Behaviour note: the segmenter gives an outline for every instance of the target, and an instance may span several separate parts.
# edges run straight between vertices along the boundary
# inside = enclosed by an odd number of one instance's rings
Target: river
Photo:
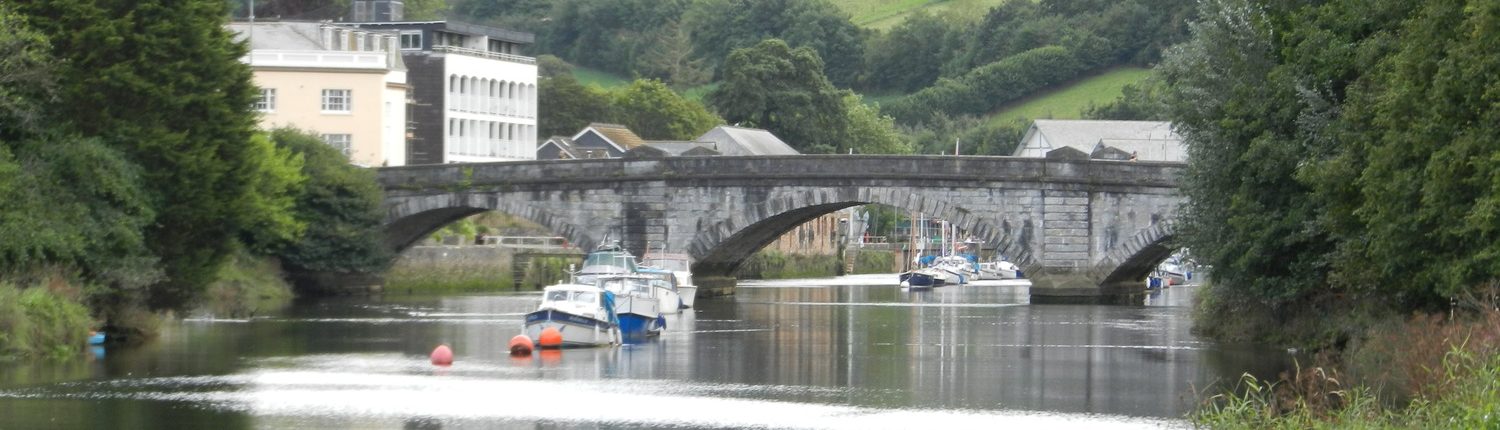
[[[1147,428],[1186,426],[1182,419],[1205,390],[1217,390],[1246,372],[1269,378],[1286,366],[1287,353],[1267,348],[1225,346],[1201,340],[1190,332],[1193,287],[1172,287],[1150,295],[1145,306],[1029,305],[1024,282],[1005,281],[909,293],[890,285],[894,275],[742,282],[735,296],[698,300],[698,308],[668,319],[668,330],[657,340],[615,348],[545,351],[521,359],[507,355],[506,343],[540,299],[538,292],[445,296],[396,296],[298,301],[277,312],[246,319],[217,319],[204,315],[166,324],[159,339],[137,347],[92,351],[83,359],[60,362],[21,362],[0,364],[0,430],[42,428],[529,428],[994,428],[1004,424],[1031,427]],[[439,342],[451,344],[457,357],[451,367],[431,366],[427,355]]]

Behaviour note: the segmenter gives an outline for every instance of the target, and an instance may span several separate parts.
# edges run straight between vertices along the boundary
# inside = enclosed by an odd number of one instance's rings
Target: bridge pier
[[[698,289],[696,295],[699,298],[733,295],[736,287],[737,280],[732,276],[699,276],[695,275],[694,280]]]
[[[1031,304],[1092,304],[1137,305],[1142,304],[1146,291],[1144,283],[1138,282],[1102,282],[1097,278],[1083,273],[1071,272],[1042,273],[1029,278],[1032,284],[1029,293]]]

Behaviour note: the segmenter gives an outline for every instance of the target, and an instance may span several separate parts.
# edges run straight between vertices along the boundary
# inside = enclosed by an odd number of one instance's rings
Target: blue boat
[[[665,328],[666,323],[661,311],[659,299],[656,294],[656,287],[652,284],[654,277],[638,274],[614,274],[597,276],[597,287],[614,295],[615,304],[614,311],[618,319],[621,332],[627,339],[658,335]]]

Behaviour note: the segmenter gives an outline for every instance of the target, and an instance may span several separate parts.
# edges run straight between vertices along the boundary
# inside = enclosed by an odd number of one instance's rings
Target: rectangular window
[[[347,157],[352,154],[352,136],[349,134],[323,134],[321,136],[325,143],[338,150]]]
[[[254,104],[254,109],[261,112],[274,112],[276,104],[276,89],[272,88],[260,88],[260,97]]]
[[[402,32],[400,35],[400,39],[401,49],[422,49],[422,33],[418,31],[419,32]]]
[[[350,112],[352,103],[351,96],[352,90],[344,89],[326,89],[322,91],[322,112],[336,112],[345,113]]]

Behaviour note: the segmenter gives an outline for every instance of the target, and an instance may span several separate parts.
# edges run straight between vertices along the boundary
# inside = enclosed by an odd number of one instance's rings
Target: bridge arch
[[[1095,265],[1095,270],[1104,274],[1102,284],[1111,285],[1134,283],[1145,279],[1159,265],[1169,257],[1175,249],[1168,245],[1175,236],[1175,224],[1170,220],[1164,220],[1138,232],[1131,238],[1117,245],[1106,254],[1105,258]]]
[[[702,230],[693,238],[689,252],[698,261],[694,268],[695,273],[703,273],[707,276],[731,276],[743,261],[762,248],[796,227],[820,216],[850,207],[869,204],[879,204],[911,212],[919,212],[936,219],[948,220],[970,235],[1013,255],[1016,263],[1024,266],[1033,263],[1027,245],[1016,243],[1013,235],[979,215],[977,211],[947,199],[930,196],[930,191],[901,188],[872,189],[859,187],[832,188],[795,190],[769,199],[753,208],[738,211],[733,215]]]
[[[387,248],[399,253],[447,225],[472,215],[489,211],[496,211],[537,223],[574,244],[584,245],[591,244],[603,238],[595,238],[588,229],[579,227],[545,207],[538,205],[526,196],[509,193],[450,193],[426,195],[420,198],[404,199],[398,204],[388,205],[385,229]]]

